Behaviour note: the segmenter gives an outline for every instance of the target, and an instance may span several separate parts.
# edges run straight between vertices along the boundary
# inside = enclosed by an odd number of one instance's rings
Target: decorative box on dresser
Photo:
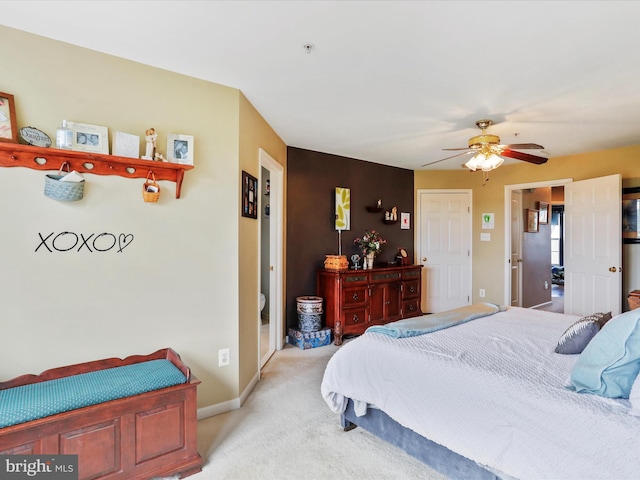
[[[338,270],[320,269],[317,273],[317,295],[325,299],[325,317],[327,327],[332,328],[336,345],[341,345],[343,334],[361,334],[371,325],[384,324],[405,318],[421,315],[421,265],[410,265],[406,266],[396,266],[366,270]]]

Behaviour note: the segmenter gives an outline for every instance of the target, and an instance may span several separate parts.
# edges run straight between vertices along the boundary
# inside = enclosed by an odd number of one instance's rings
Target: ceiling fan
[[[444,149],[450,151],[457,151],[464,150],[464,152],[422,165],[427,166],[453,158],[465,155],[475,154],[464,166],[468,168],[472,171],[481,170],[486,172],[494,169],[500,166],[504,160],[502,157],[508,157],[539,165],[547,162],[547,158],[517,151],[517,150],[534,149],[541,150],[545,148],[540,145],[532,143],[500,145],[500,136],[485,133],[486,129],[493,124],[493,120],[484,119],[476,121],[476,126],[482,130],[482,133],[469,139],[468,143],[468,147]]]

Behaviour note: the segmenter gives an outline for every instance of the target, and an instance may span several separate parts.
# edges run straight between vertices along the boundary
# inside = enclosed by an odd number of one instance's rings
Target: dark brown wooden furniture
[[[411,265],[363,270],[334,270],[320,269],[317,273],[317,295],[325,300],[325,313],[326,325],[333,329],[335,345],[341,345],[343,334],[362,334],[370,325],[387,323],[401,319],[422,315],[421,306],[421,265]]]
[[[38,375],[24,375],[0,384],[0,389],[4,389],[157,359],[167,359],[177,366],[188,379],[186,383],[112,401],[101,403],[0,429],[0,454],[78,454],[79,479],[112,479],[127,480],[178,475],[182,478],[201,471],[202,460],[197,451],[196,387],[200,382],[183,363],[178,355],[171,349],[163,349],[149,355],[133,356],[122,359],[112,358],[52,369]]]

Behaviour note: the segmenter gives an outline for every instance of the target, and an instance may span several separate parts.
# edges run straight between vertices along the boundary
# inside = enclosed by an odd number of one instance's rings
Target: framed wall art
[[[539,224],[548,224],[549,218],[549,203],[545,202],[538,202],[537,206],[539,211]]]
[[[189,135],[185,135],[169,133],[167,136],[167,158],[169,162],[190,165],[194,165],[194,137]]]
[[[0,142],[18,143],[18,131],[17,126],[14,100],[14,96],[8,93],[0,92]]]
[[[539,231],[539,211],[534,209],[526,209],[526,233],[534,233]]]
[[[68,127],[72,130],[72,150],[90,152],[94,153],[109,154],[108,135],[108,128],[104,126],[93,125],[75,122],[67,122]]]
[[[250,218],[257,219],[258,203],[258,196],[257,192],[258,188],[258,183],[256,178],[244,171],[242,171],[242,203],[241,207],[242,211],[242,216]]]
[[[622,235],[623,243],[640,243],[640,187],[624,188],[623,190],[622,199]]]

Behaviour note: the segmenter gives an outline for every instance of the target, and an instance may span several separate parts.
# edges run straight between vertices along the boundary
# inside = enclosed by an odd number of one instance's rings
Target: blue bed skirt
[[[391,444],[396,446],[440,473],[452,479],[466,480],[470,479],[479,480],[493,480],[501,478],[471,460],[421,436],[397,423],[382,411],[374,408],[369,408],[366,415],[359,417],[355,416],[353,401],[349,399],[347,407],[341,418],[342,427],[347,431],[358,426]]]

